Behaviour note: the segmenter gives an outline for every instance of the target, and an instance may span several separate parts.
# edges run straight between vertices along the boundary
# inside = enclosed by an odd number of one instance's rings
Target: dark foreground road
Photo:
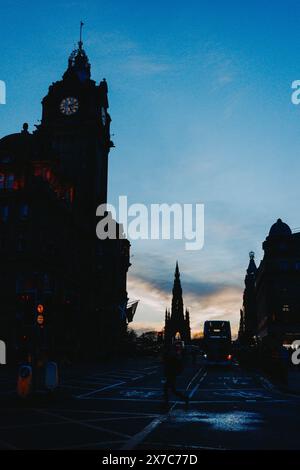
[[[237,364],[229,368],[208,368],[199,363],[194,367],[190,362],[178,382],[178,389],[187,390],[190,396],[190,405],[188,410],[175,398],[170,403],[170,412],[163,412],[162,405],[161,365],[157,360],[147,360],[129,361],[120,365],[95,367],[66,372],[60,391],[51,397],[42,394],[27,402],[21,402],[9,391],[11,382],[4,377],[2,369],[0,379],[1,388],[0,399],[0,449],[193,449],[300,449],[300,431],[299,426],[300,398],[280,392],[268,386],[259,375],[241,370]]]

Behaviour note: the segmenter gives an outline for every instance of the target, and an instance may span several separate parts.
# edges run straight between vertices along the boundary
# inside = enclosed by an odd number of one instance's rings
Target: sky
[[[203,203],[205,207],[205,242],[202,251],[186,251],[183,241],[162,240],[158,241],[133,240],[128,281],[129,298],[141,300],[132,327],[138,329],[162,329],[165,308],[170,306],[175,263],[179,262],[185,304],[190,310],[193,333],[200,333],[206,319],[227,319],[232,322],[233,332],[237,331],[249,250],[254,250],[258,265],[263,256],[262,244],[272,224],[280,217],[294,229],[300,228],[299,200],[300,150],[300,107],[291,103],[291,82],[300,78],[300,1],[291,0],[272,2],[266,0],[226,1],[129,0],[65,1],[40,2],[34,1],[2,1],[0,8],[0,38],[1,48],[0,79],[5,81],[7,89],[7,105],[0,105],[0,137],[21,130],[23,122],[28,122],[32,131],[41,117],[41,101],[51,83],[60,79],[66,69],[68,56],[78,40],[80,19],[84,21],[84,47],[90,59],[93,79],[99,82],[104,76],[108,82],[114,146],[109,158],[109,201],[116,205],[119,195],[127,195],[130,203]]]

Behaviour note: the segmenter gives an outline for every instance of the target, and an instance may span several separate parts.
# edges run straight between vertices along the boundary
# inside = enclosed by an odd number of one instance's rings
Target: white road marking
[[[205,372],[199,381],[192,390],[189,395],[189,398],[191,398],[198,389],[200,385],[200,384],[204,379],[207,375],[207,372]]]
[[[92,429],[95,430],[118,436],[119,437],[126,438],[130,438],[129,434],[122,433],[98,426],[95,426],[82,421],[55,414],[45,410],[33,409],[38,413],[44,414],[46,415],[58,417],[67,422],[81,426],[87,427]]]
[[[134,449],[151,433],[166,419],[166,416],[163,416],[156,418],[143,429],[143,430],[136,434],[123,445],[120,450],[132,450]]]
[[[86,393],[76,396],[76,398],[80,398],[79,399],[87,397],[95,394],[102,391],[114,388],[118,386],[127,383],[123,381],[114,384],[103,387],[99,389],[94,390],[90,392]]]
[[[123,402],[121,401],[130,402],[142,402],[161,403],[161,400],[149,399],[127,398],[100,397],[95,397],[91,398],[82,398],[83,400],[87,400],[118,401]],[[236,404],[245,403],[246,399],[242,400],[193,400],[189,403],[194,404],[203,404],[207,403],[212,404],[210,403],[223,404],[221,403]],[[256,403],[265,403],[263,404],[272,403],[284,403],[288,402],[288,400],[284,400],[276,399],[269,400],[266,399]],[[169,403],[178,403],[173,401],[172,401]]]
[[[128,442],[121,447],[121,450],[131,450],[136,448],[140,443],[144,441],[147,436],[151,433],[163,422],[164,422],[171,413],[179,401],[175,401],[171,407],[167,415],[162,415],[156,418],[150,423],[141,431],[133,436]],[[187,391],[190,386],[193,382],[199,375],[203,369],[200,369],[193,377],[189,383],[185,390]],[[152,401],[158,401],[157,399]],[[138,401],[137,399],[133,401]],[[146,401],[145,399],[141,401]]]

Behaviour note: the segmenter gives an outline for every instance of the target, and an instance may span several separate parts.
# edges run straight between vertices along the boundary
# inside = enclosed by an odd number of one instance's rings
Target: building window
[[[24,203],[22,203],[20,207],[20,218],[23,220],[27,218],[28,218],[29,212],[29,208],[28,204]]]
[[[0,251],[4,250],[5,248],[5,238],[3,234],[1,232],[0,235]]]
[[[3,155],[0,160],[2,164],[3,163],[6,164],[6,163],[10,163],[12,159],[11,158],[9,155]]]
[[[20,234],[17,239],[17,251],[19,252],[23,252],[25,249],[25,240],[23,234]]]
[[[289,267],[289,265],[288,261],[283,260],[279,262],[280,270],[285,271],[287,271]]]
[[[14,187],[14,175],[10,174],[11,175],[7,175],[6,180],[6,188],[9,189],[13,189]]]
[[[2,221],[5,222],[8,220],[9,212],[9,206],[7,205],[5,205],[0,207],[0,216]]]
[[[282,311],[285,312],[289,312],[290,310],[289,305],[285,304],[284,304],[282,308]]]
[[[14,186],[15,178],[13,174],[9,174],[7,175],[2,173],[1,175],[0,173],[0,190],[3,189],[10,189],[8,190],[14,189]]]

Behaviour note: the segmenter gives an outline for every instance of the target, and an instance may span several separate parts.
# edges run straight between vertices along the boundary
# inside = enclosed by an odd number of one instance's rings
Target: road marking
[[[203,367],[194,375],[189,383],[186,388],[186,392],[190,387],[192,383],[193,383],[203,370],[204,369]]]
[[[114,388],[118,386],[127,383],[123,381],[114,384],[103,387],[99,389],[76,396],[76,398],[80,398],[79,399],[87,397],[102,391]]]
[[[81,398],[84,400],[114,401],[127,402],[142,402],[161,403],[161,400],[149,399],[127,398],[123,398],[115,397],[117,398],[107,397],[94,397],[90,398]],[[213,404],[223,404],[221,403],[236,404],[245,403],[246,401],[245,399],[243,400],[192,400],[190,404],[202,404],[206,403]],[[265,399],[260,401],[256,403],[261,403],[284,403],[291,402],[288,400],[273,399],[271,400]],[[169,403],[179,403],[176,401],[172,401]]]
[[[164,422],[171,413],[176,406],[179,401],[174,401],[172,405],[167,414],[156,418],[150,423],[141,431],[133,436],[130,440],[121,447],[121,450],[132,450],[136,448],[140,443],[144,441],[147,436],[155,430],[158,426]],[[190,386],[199,375],[203,369],[202,367],[193,377],[185,389],[186,392]],[[150,401],[161,401],[159,400],[147,400]],[[135,401],[140,401],[138,400],[132,400]],[[146,401],[145,399],[141,401]]]
[[[134,449],[151,433],[166,419],[166,416],[162,416],[157,418],[156,418],[150,423],[141,431],[133,436],[133,437],[120,448],[120,450],[132,450]]]
[[[119,437],[126,438],[130,438],[130,435],[111,430],[100,426],[96,426],[83,422],[79,420],[68,418],[67,417],[52,413],[48,411],[44,410],[34,409],[37,413],[45,414],[46,415],[58,417],[60,418],[64,421],[74,424],[86,427],[99,431],[118,436]]]
[[[266,390],[263,388],[245,388],[241,389],[237,388],[221,388],[217,387],[219,388],[201,388],[201,391],[211,391],[215,392],[228,391],[236,391],[234,392],[243,391],[245,392],[250,391],[259,391],[263,392]]]
[[[102,448],[106,449],[111,448],[112,445],[121,444],[125,441],[123,440],[116,440],[112,441],[104,441],[100,443],[98,442],[88,443],[82,444],[78,444],[71,446],[65,446],[62,448],[60,447],[52,449],[54,450],[62,450],[82,449],[86,448],[91,449]]]
[[[207,372],[205,372],[199,381],[192,390],[189,395],[189,398],[191,398],[198,389],[200,385],[200,384],[204,379],[207,375]]]
[[[189,449],[210,450],[226,450],[226,448],[221,446],[220,447],[200,446],[195,445],[191,445],[173,444],[172,443],[167,445],[168,447],[168,449],[173,448],[180,448],[182,451],[186,449],[189,450]],[[152,441],[148,441],[147,444],[156,445],[160,445],[161,447],[161,443],[154,442]]]
[[[79,385],[75,386],[75,385],[64,384],[60,384],[59,388],[69,388],[76,389],[89,390],[89,391],[93,389],[90,387],[86,387]]]
[[[119,378],[124,379],[124,380],[114,383],[110,385],[107,385],[98,389],[87,392],[76,396],[76,398],[81,399],[109,389],[111,389],[127,383],[129,382],[139,380],[137,379],[145,378],[145,375],[134,376],[134,378],[130,372],[129,374],[125,372],[121,373],[115,372],[117,373],[113,372],[108,374],[106,375],[108,376],[98,376],[99,379],[103,377],[103,378],[107,377],[108,380],[111,380],[112,378],[121,379]],[[148,375],[152,375],[156,373],[155,371],[145,374]],[[78,386],[77,388],[84,388],[79,386]],[[126,382],[125,380],[126,378],[127,380]],[[89,382],[87,383],[91,383],[93,382]]]
[[[29,428],[29,429],[38,427],[53,426],[59,426],[68,425],[70,422],[63,420],[64,416],[57,414],[57,421],[46,421],[35,423],[17,424],[0,426],[0,430],[20,429],[25,428]],[[153,418],[155,415],[146,416],[142,415],[137,416],[133,415],[134,416],[100,417],[102,416],[82,418],[76,419],[77,424],[82,424],[98,422],[125,421],[128,420],[138,420],[142,419],[144,420]]]
[[[0,446],[4,447],[5,449],[12,450],[17,450],[18,448],[4,441],[0,440]]]

